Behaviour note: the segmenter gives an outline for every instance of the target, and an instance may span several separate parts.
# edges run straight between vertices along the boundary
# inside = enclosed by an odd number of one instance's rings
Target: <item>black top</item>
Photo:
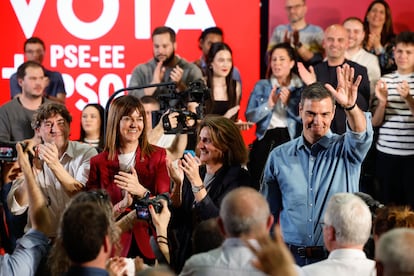
[[[185,261],[191,256],[192,250],[192,240],[191,238],[193,230],[198,223],[205,220],[219,216],[219,208],[222,200],[227,193],[233,189],[242,186],[252,186],[249,173],[240,166],[222,166],[216,173],[207,188],[207,196],[201,201],[195,204],[194,196],[191,188],[191,184],[186,176],[184,179],[182,190],[182,205],[177,208],[173,208],[170,226],[170,239],[174,242],[171,254],[171,261],[172,265],[177,272],[181,271]],[[206,174],[206,166],[200,166],[200,173],[201,179],[204,179]]]
[[[345,60],[341,66],[346,63],[350,65],[355,70],[354,81],[358,75],[362,76],[361,82],[358,88],[357,104],[362,111],[368,111],[370,95],[370,85],[369,81],[366,67],[354,62],[349,60]],[[336,70],[337,66],[329,66],[327,61],[317,64],[314,68],[317,79],[318,82],[327,83],[331,84],[335,89],[337,87],[337,83]],[[331,128],[334,133],[343,134],[346,130],[346,115],[344,109],[337,103],[335,115],[331,125]]]

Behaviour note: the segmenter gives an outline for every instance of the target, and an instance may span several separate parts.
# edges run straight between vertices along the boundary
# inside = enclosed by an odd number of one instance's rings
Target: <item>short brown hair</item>
[[[31,125],[33,129],[35,129],[39,128],[42,122],[47,119],[58,114],[62,116],[69,125],[72,121],[72,117],[69,112],[67,108],[63,105],[59,103],[52,102],[48,102],[43,104],[42,104],[35,113],[33,117]]]

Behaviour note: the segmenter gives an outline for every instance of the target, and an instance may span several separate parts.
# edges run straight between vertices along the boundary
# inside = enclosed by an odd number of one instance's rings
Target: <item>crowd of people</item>
[[[265,78],[258,80],[251,90],[243,122],[239,113],[242,94],[241,72],[235,67],[231,47],[223,39],[223,30],[215,26],[202,31],[199,38],[200,58],[191,63],[176,53],[176,33],[168,26],[157,27],[152,31],[153,58],[134,67],[129,87],[152,86],[133,90],[113,100],[106,112],[100,103],[88,103],[82,111],[79,141],[70,140],[71,115],[65,105],[66,94],[61,74],[45,69],[42,64],[46,46],[41,39],[34,37],[24,42],[25,60],[10,80],[10,101],[0,107],[1,194],[2,218],[0,225],[1,246],[5,252],[0,259],[0,275],[297,275],[414,275],[414,192],[410,170],[414,165],[414,31],[394,33],[390,6],[384,0],[375,0],[369,5],[364,18],[351,17],[323,29],[306,21],[306,0],[284,0],[289,23],[275,27],[269,40]],[[244,143],[242,131],[255,125],[256,139],[249,147]],[[179,108],[164,107],[165,98],[180,101]],[[165,82],[174,82],[173,86],[156,86]]]

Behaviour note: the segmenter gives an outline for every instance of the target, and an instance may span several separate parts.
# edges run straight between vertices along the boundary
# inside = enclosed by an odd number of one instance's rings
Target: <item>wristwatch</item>
[[[193,186],[193,185],[191,186],[192,190],[193,193],[195,194],[199,192],[206,187],[202,184],[201,186]]]

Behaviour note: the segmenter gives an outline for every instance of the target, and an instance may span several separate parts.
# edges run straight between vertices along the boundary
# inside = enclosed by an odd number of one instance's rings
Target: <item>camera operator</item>
[[[171,129],[176,129],[178,126],[178,121],[177,116],[180,114],[177,112],[168,112],[170,111],[162,112],[160,109],[160,105],[158,101],[155,97],[151,96],[145,96],[140,99],[142,104],[143,104],[146,115],[147,123],[147,136],[150,143],[164,148],[166,149],[169,160],[174,160],[178,159],[182,157],[187,144],[188,136],[186,133],[165,134],[164,124],[167,123],[167,126]],[[163,118],[166,116],[168,118]]]

